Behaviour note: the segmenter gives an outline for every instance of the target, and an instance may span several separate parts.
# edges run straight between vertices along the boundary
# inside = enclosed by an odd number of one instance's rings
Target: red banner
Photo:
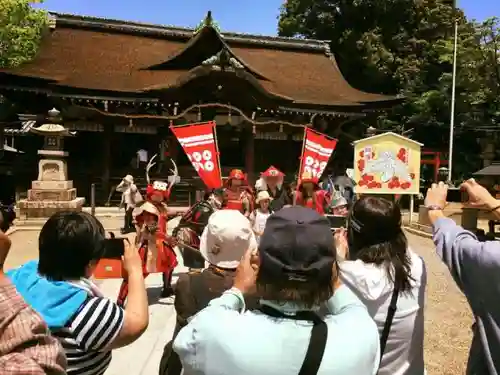
[[[211,121],[204,123],[199,123],[185,126],[171,127],[172,131],[183,148],[184,151],[202,180],[208,188],[212,189],[221,187],[222,183],[218,151],[215,134],[215,122]]]
[[[305,137],[303,151],[301,158],[301,169],[299,172],[299,180],[304,173],[311,174],[313,178],[320,178],[337,144],[337,140],[315,131],[309,128],[306,128],[305,133]]]

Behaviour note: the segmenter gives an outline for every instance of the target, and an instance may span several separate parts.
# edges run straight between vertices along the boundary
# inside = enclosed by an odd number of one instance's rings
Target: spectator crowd
[[[199,251],[207,265],[201,270],[194,269],[180,276],[175,287],[176,327],[172,338],[167,338],[159,370],[160,375],[186,374],[207,375],[327,375],[426,375],[424,359],[424,308],[427,274],[424,260],[411,249],[402,227],[402,214],[397,203],[380,197],[361,196],[347,209],[344,200],[337,205],[339,214],[347,215],[347,226],[333,231],[328,219],[316,210],[298,205],[277,207],[265,190],[256,196],[256,209],[247,217],[235,210],[218,210],[211,215],[201,237]],[[0,375],[40,374],[99,375],[106,373],[114,349],[132,345],[148,328],[149,311],[141,261],[135,244],[125,242],[123,261],[128,281],[128,300],[123,307],[104,297],[92,280],[92,274],[103,255],[106,236],[103,226],[94,216],[81,212],[59,212],[49,218],[39,234],[39,260],[29,262],[16,269],[4,272],[3,267],[11,245],[3,224],[0,233]],[[500,304],[500,242],[481,241],[443,214],[446,205],[447,185],[440,183],[431,185],[424,201],[431,224],[436,251],[466,297],[474,316],[473,337],[466,371],[468,375],[500,375]],[[485,208],[500,219],[500,203],[472,178],[461,185],[468,194],[470,206]]]

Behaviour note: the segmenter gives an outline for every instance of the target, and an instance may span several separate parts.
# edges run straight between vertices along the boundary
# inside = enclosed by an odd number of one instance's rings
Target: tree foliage
[[[29,61],[33,59],[36,54],[48,22],[47,13],[43,10],[36,9],[32,8],[30,0],[0,0],[0,68],[12,68]]]
[[[500,36],[498,32],[499,21],[493,18],[481,23],[468,21],[462,11],[441,0],[288,0],[282,7],[279,22],[279,35],[329,40],[343,74],[352,85],[365,91],[391,94],[400,93],[408,99],[388,114],[379,117],[379,127],[392,128],[396,126],[414,129],[412,137],[422,142],[428,148],[445,151],[448,147],[450,116],[454,35],[454,20],[458,20],[458,45],[456,91],[456,129],[455,146],[462,151],[454,153],[457,175],[477,167],[479,159],[479,146],[476,139],[497,124],[500,112],[499,100],[500,72],[498,51]]]

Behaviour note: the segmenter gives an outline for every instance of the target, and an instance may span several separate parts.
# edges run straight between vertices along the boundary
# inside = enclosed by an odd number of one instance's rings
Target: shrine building
[[[65,140],[64,150],[69,152],[68,163],[69,176],[80,194],[89,201],[91,184],[96,183],[98,205],[110,201],[113,188],[126,174],[132,174],[140,184],[144,184],[144,169],[135,160],[139,150],[147,151],[149,157],[157,153],[174,158],[179,166],[182,182],[177,190],[178,200],[187,200],[182,194],[182,185],[199,185],[195,172],[169,128],[171,124],[176,125],[215,120],[223,175],[227,175],[229,169],[239,167],[247,171],[252,181],[272,163],[291,177],[297,172],[305,125],[337,138],[346,122],[374,116],[400,102],[401,98],[363,92],[352,87],[343,77],[326,41],[222,32],[209,13],[196,29],[191,29],[54,13],[50,14],[50,30],[43,40],[35,60],[16,69],[0,70],[0,92],[5,109],[0,126],[6,144],[24,152],[16,157],[13,165],[16,182],[27,188],[37,172],[37,151],[43,144],[43,138],[29,132],[30,127],[40,125],[46,121],[48,111],[54,107],[61,113],[63,125],[78,134]],[[156,173],[166,179],[169,166],[167,162]],[[352,164],[352,151],[343,160]],[[348,150],[352,150],[350,142],[345,142]]]

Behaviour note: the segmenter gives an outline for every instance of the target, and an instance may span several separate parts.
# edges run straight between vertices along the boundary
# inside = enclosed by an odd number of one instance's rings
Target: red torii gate
[[[444,158],[445,152],[439,151],[424,150],[420,153],[422,154],[420,165],[434,165],[434,181],[438,181],[438,176],[440,166],[447,166],[449,162],[448,162],[447,158]],[[425,156],[429,156],[432,158],[425,158]]]

